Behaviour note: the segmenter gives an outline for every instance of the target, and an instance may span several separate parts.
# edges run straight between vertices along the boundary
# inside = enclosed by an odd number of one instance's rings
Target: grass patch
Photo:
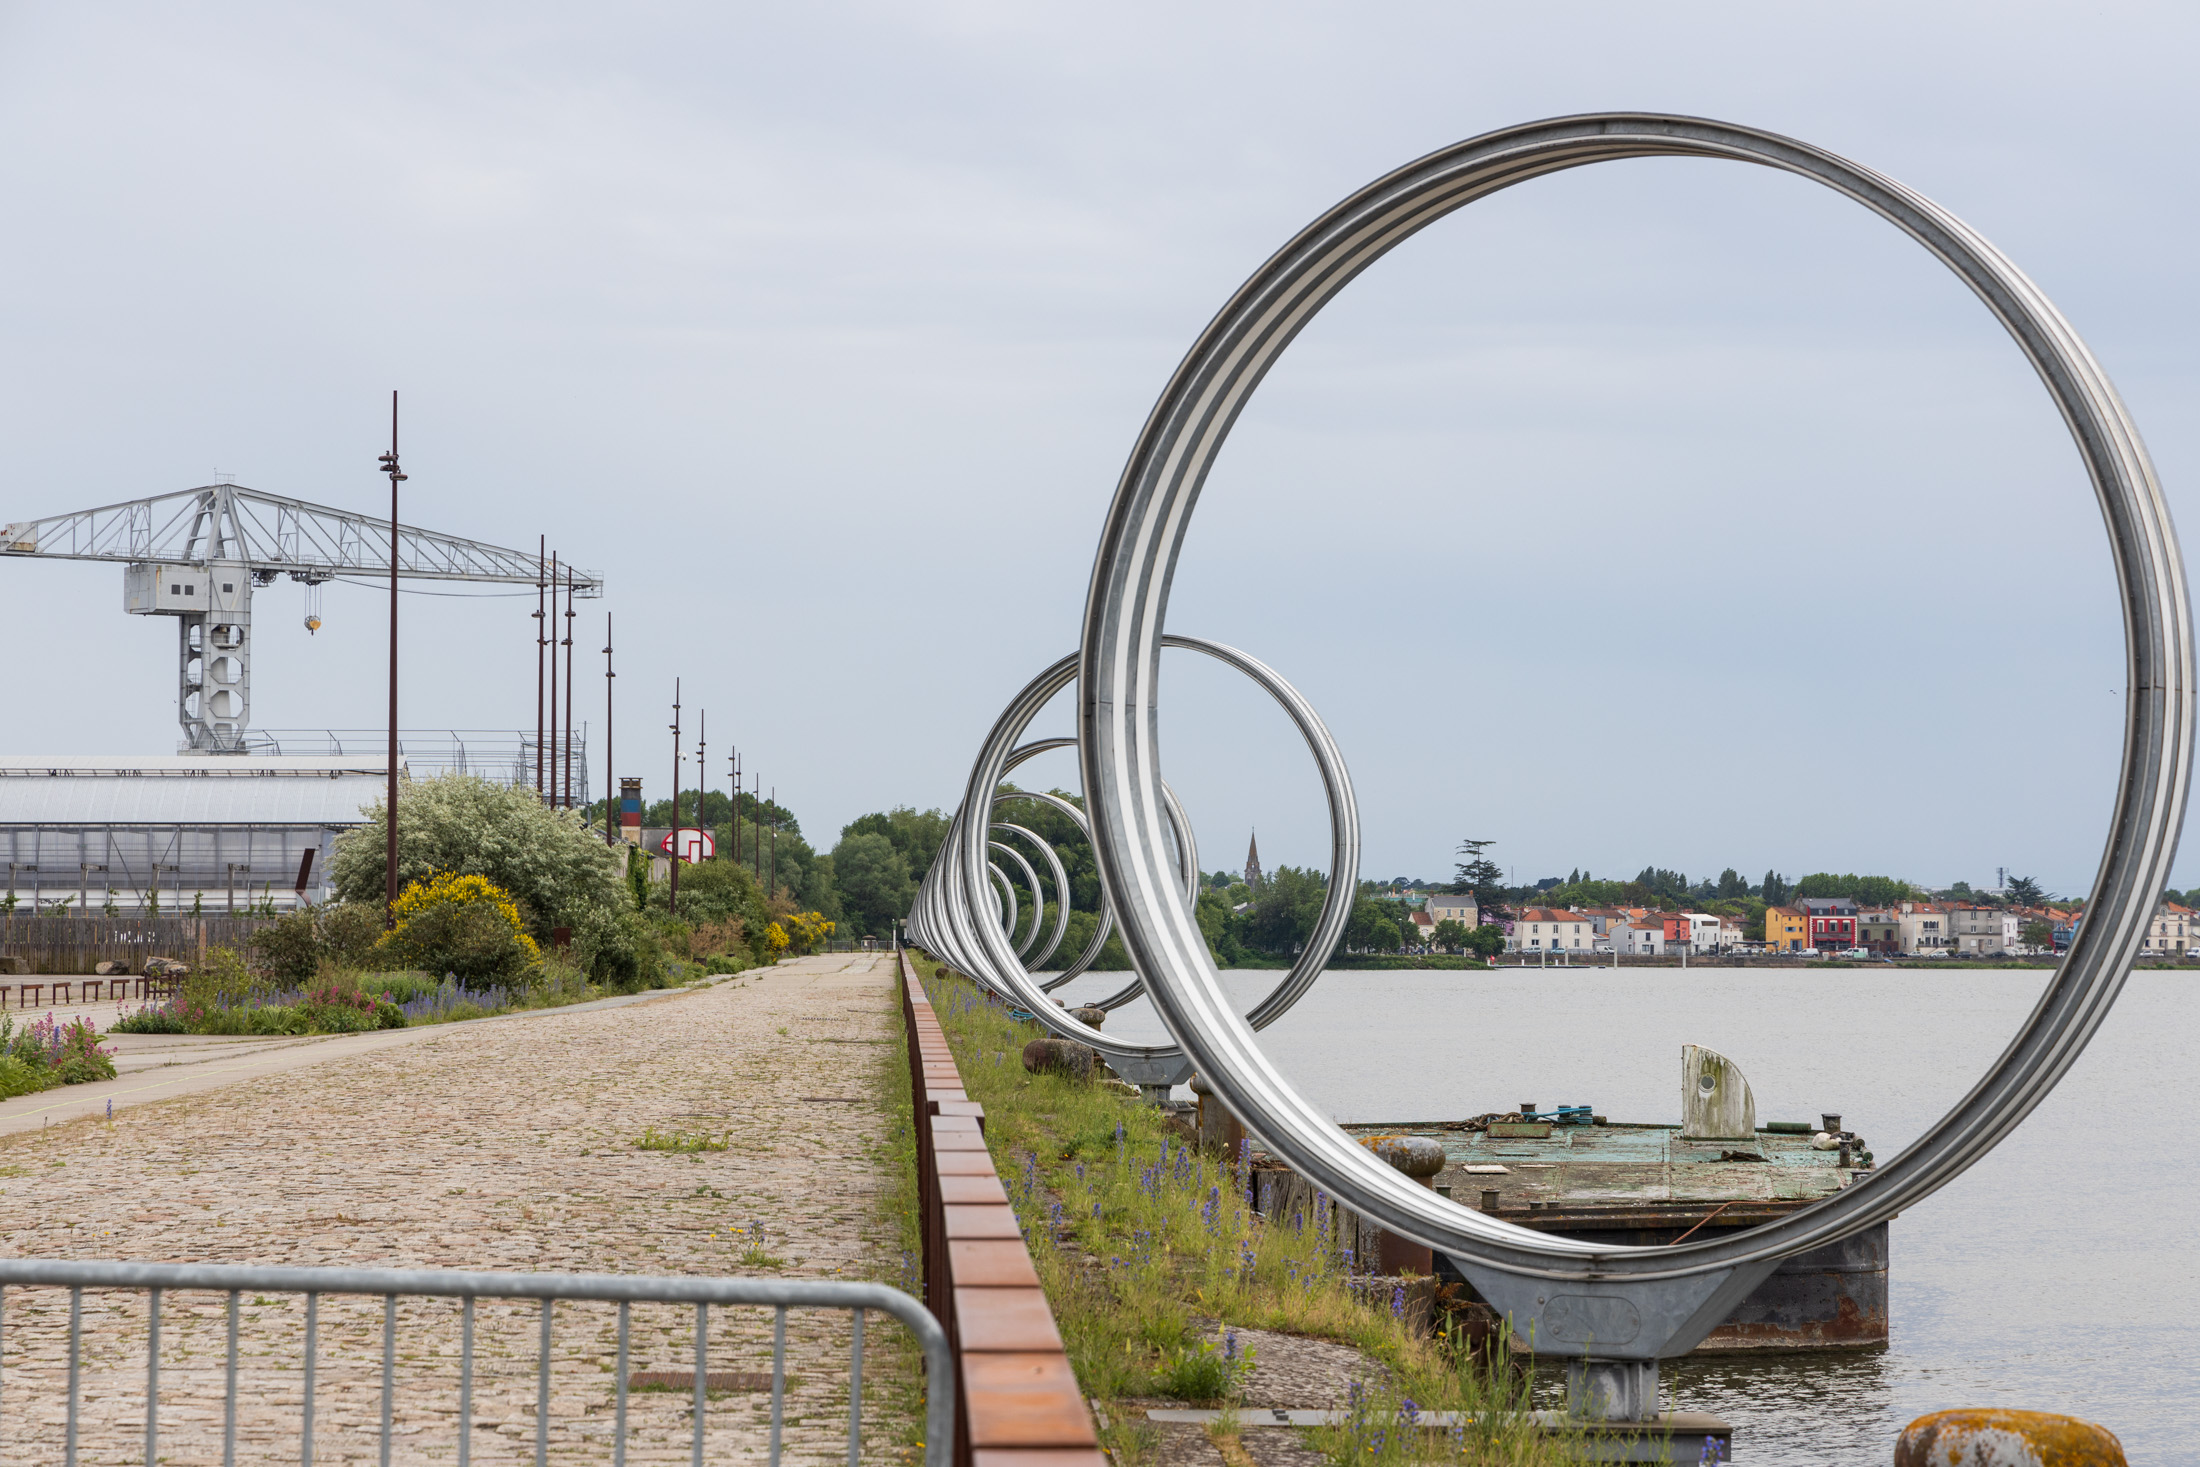
[[[1314,1214],[1265,1221],[1246,1206],[1250,1147],[1234,1157],[1202,1152],[1118,1084],[1027,1073],[1017,1064],[995,1063],[1043,1031],[1017,1019],[966,980],[950,977],[925,983],[972,1097],[986,1108],[986,1136],[1084,1393],[1104,1403],[1104,1440],[1122,1467],[1133,1467],[1155,1448],[1133,1411],[1108,1404],[1130,1396],[1228,1402],[1238,1394],[1248,1364],[1229,1343],[1233,1325],[1325,1339],[1355,1346],[1369,1361],[1368,1379],[1354,1390],[1355,1422],[1308,1440],[1336,1459],[1554,1465],[1569,1460],[1567,1446],[1526,1419],[1534,1371],[1519,1360],[1486,1361],[1450,1340],[1409,1331],[1401,1298],[1389,1288],[1371,1289],[1332,1208],[1318,1199]],[[1445,1433],[1418,1429],[1410,1419],[1428,1411],[1471,1412],[1476,1424]],[[1219,1350],[1208,1338],[1218,1328],[1227,1342]]]
[[[731,1131],[716,1133],[705,1130],[690,1131],[678,1129],[663,1132],[651,1125],[633,1143],[637,1150],[682,1153],[722,1152],[731,1148]]]

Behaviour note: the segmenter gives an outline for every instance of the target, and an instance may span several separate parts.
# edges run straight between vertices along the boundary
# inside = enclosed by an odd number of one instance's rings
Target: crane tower
[[[175,617],[178,622],[177,707],[183,734],[180,753],[244,754],[251,706],[252,593],[284,574],[310,587],[345,576],[389,576],[390,521],[222,483],[0,527],[0,557],[108,561],[124,565],[124,610],[131,614]],[[407,579],[541,585],[540,562],[517,551],[400,524],[397,528],[397,574]],[[584,598],[602,595],[601,577],[574,570],[571,585]]]

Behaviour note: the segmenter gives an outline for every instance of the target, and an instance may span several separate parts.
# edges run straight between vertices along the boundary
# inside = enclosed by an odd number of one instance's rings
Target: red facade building
[[[1820,899],[1806,899],[1797,904],[1803,909],[1808,925],[1808,938],[1811,948],[1822,951],[1843,950],[1859,946],[1859,908],[1853,900],[1846,898],[1824,898]]]

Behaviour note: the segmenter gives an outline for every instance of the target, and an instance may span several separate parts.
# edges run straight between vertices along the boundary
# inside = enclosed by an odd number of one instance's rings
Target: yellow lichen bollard
[[[2032,1411],[1993,1409],[1962,1409],[1937,1412],[1914,1420],[1897,1441],[1894,1467],[2127,1467],[2119,1439],[2101,1426],[2072,1417]]]

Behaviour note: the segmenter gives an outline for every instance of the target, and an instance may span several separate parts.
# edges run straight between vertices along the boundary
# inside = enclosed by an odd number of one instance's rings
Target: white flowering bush
[[[398,871],[400,888],[441,874],[484,877],[516,899],[537,941],[547,939],[552,927],[579,927],[594,912],[632,906],[622,874],[621,855],[608,848],[600,833],[588,832],[578,811],[550,809],[528,789],[499,785],[473,775],[450,773],[403,783],[398,798]],[[342,900],[381,904],[385,893],[386,818],[383,803],[365,808],[370,822],[340,837],[331,864],[331,879]]]

